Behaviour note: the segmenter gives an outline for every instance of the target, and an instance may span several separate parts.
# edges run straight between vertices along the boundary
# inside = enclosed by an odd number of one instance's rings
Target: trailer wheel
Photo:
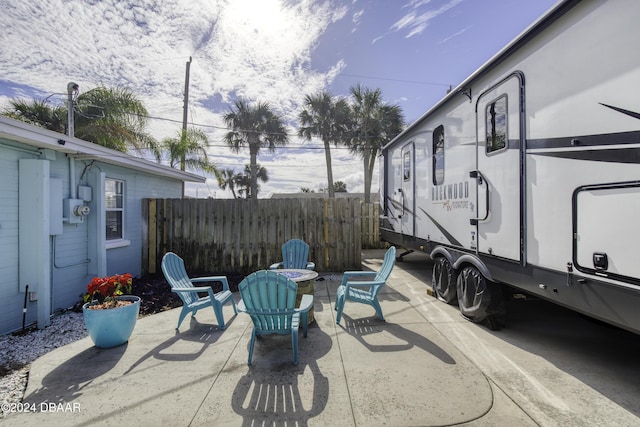
[[[437,257],[434,262],[432,273],[432,286],[434,293],[438,299],[449,304],[453,303],[456,299],[457,294],[456,285],[456,271],[445,257]]]
[[[457,292],[459,309],[463,316],[474,322],[486,324],[489,329],[494,330],[500,329],[504,325],[505,311],[505,306],[500,285],[487,280],[478,269],[472,266],[466,266],[459,274],[457,280]]]

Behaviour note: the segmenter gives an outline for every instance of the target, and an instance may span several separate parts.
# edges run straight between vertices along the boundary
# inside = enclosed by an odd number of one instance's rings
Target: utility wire
[[[289,145],[284,146],[276,146],[275,149],[287,149],[310,150],[324,150],[325,148],[320,146],[316,146],[294,145],[296,146]],[[229,145],[223,144],[210,144],[206,147],[219,148],[230,148]],[[337,147],[332,145],[330,149],[332,151],[336,149],[343,150],[350,150],[350,147],[343,147],[339,146]],[[222,142],[221,140],[216,142]]]
[[[413,84],[430,85],[448,87],[453,86],[452,84],[448,84],[435,82],[426,82],[410,80],[398,79],[389,78],[372,76],[368,76],[355,74],[344,73],[340,73],[335,76],[341,76],[361,78],[379,80]]]
[[[145,115],[134,113],[128,113],[130,114],[145,118],[156,120],[165,121],[182,124],[184,122],[178,120],[160,117],[154,116]],[[300,136],[296,133],[267,132],[261,132],[248,129],[239,129],[239,131],[244,132],[254,132],[263,133],[271,135],[284,135],[292,137],[298,137]],[[191,122],[187,122],[187,124],[192,126],[199,127],[211,128],[223,130],[229,130],[227,127],[212,125],[203,124]],[[347,147],[336,147],[343,149],[350,149]],[[323,147],[317,149],[324,149]]]

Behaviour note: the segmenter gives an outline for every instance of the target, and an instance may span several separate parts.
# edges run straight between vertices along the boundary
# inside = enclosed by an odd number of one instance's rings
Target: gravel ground
[[[82,312],[70,310],[51,319],[51,325],[41,330],[34,329],[24,335],[11,334],[0,336],[0,405],[8,403],[20,403],[24,397],[31,363],[43,354],[87,336]],[[174,293],[161,275],[152,275],[134,279],[132,295],[141,296],[140,316],[146,316],[180,306],[181,302],[178,296]],[[212,276],[223,275],[227,277],[231,291],[236,293],[238,284],[244,277],[241,273],[230,272],[202,274],[206,276]],[[218,292],[221,288],[220,283],[213,283],[214,292]],[[0,410],[0,421],[5,415]]]
[[[0,404],[21,403],[26,388],[31,362],[46,353],[57,348],[83,338],[87,336],[82,313],[69,311],[63,314],[51,318],[51,325],[41,330],[34,330],[22,335],[10,335],[0,336]],[[0,419],[4,418],[4,414],[0,410]]]
[[[31,363],[40,356],[54,349],[65,345],[87,336],[82,311],[69,310],[51,318],[51,325],[41,330],[29,329],[26,335],[11,334],[0,336],[0,404],[20,403],[25,393]],[[134,279],[132,294],[142,297],[140,315],[145,316],[181,305],[179,297],[174,293],[161,275],[152,275]],[[5,416],[0,410],[0,420]]]

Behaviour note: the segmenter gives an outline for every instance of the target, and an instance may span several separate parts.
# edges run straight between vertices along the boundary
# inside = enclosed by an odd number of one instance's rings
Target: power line
[[[319,146],[298,146],[286,145],[284,146],[276,146],[275,149],[289,149],[310,150],[323,150],[326,148]],[[218,145],[210,144],[206,147],[219,148],[230,148],[229,145],[223,144]],[[332,145],[330,148],[332,152],[334,149],[345,150],[350,150],[350,147],[343,147],[339,146],[337,147]],[[216,142],[222,142],[221,140]]]
[[[145,118],[156,120],[165,121],[183,124],[182,121],[154,116],[151,116],[134,113],[128,113],[130,114]],[[191,122],[187,122],[188,125],[199,127],[211,128],[223,130],[230,130],[226,127],[214,125],[210,125]],[[286,132],[285,133],[275,132],[262,132],[243,129],[238,130],[244,132],[252,132],[263,133],[271,135],[285,135],[291,137],[298,137],[299,135],[295,133],[291,134]],[[332,146],[332,148],[343,149],[350,149],[347,147],[338,147]],[[316,148],[311,149],[320,149],[324,150],[324,147],[320,147]]]
[[[448,83],[428,82],[417,81],[411,80],[397,79],[381,77],[361,75],[355,74],[344,73],[340,73],[335,76],[343,76],[360,78],[364,78],[378,80],[391,81],[403,83],[418,84],[425,85],[429,85],[449,87],[453,85]]]
[[[154,116],[145,115],[133,113],[128,113],[130,114],[145,118],[163,121],[165,121],[182,124],[183,122],[182,120],[178,120],[160,117]],[[188,122],[186,123],[192,126],[212,128],[221,129],[225,130],[228,128],[225,127],[213,125],[209,125],[196,123],[192,122]]]
[[[290,164],[284,165],[280,164],[276,165],[269,165],[265,166],[265,162],[258,162],[259,165],[267,167],[272,168],[275,170],[283,168],[285,169],[292,168],[303,168],[307,169],[314,166],[325,168],[324,165],[294,164]],[[238,166],[243,167],[249,164],[247,163],[231,163],[215,162],[217,168],[222,168],[230,166]],[[338,166],[361,166],[362,164],[358,162],[340,162]]]

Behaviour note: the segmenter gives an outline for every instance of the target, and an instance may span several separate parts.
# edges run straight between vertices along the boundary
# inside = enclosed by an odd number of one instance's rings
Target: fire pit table
[[[274,271],[297,283],[298,287],[296,301],[296,306],[299,307],[302,296],[305,294],[314,295],[314,279],[318,277],[318,273],[312,270],[300,269],[275,269]],[[314,321],[314,312],[313,305],[309,311],[308,322],[309,324]]]

